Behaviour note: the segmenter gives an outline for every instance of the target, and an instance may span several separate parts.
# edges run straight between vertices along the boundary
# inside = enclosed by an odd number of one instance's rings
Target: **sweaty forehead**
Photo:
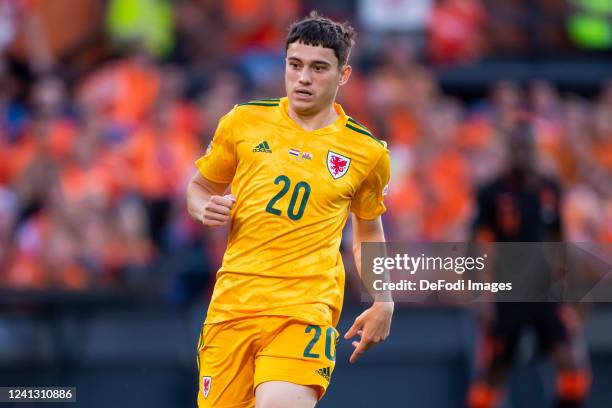
[[[296,58],[305,63],[308,63],[316,61],[323,61],[333,65],[337,64],[337,59],[333,49],[320,46],[307,45],[300,42],[294,42],[289,45],[287,49],[287,58]]]

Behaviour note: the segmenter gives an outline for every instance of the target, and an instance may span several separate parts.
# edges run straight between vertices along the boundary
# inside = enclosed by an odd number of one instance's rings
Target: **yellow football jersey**
[[[384,142],[377,139],[364,127],[345,114],[340,105],[334,104],[339,117],[332,125],[313,131],[306,131],[288,116],[288,98],[255,101],[238,105],[221,119],[212,142],[204,156],[197,160],[196,164],[203,177],[213,182],[231,184],[231,190],[237,199],[231,213],[231,224],[227,247],[217,278],[206,322],[215,323],[242,317],[260,315],[276,315],[297,317],[309,323],[322,325],[337,324],[343,302],[344,282],[344,268],[339,250],[343,228],[350,210],[363,219],[373,219],[384,213],[383,191],[388,182],[390,169],[389,153]]]

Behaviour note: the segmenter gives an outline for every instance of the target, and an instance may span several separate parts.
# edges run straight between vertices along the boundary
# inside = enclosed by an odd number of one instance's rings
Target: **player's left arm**
[[[358,316],[351,327],[344,336],[346,340],[359,334],[361,340],[351,342],[355,349],[350,357],[349,362],[354,363],[366,351],[374,345],[385,340],[389,336],[394,307],[394,303],[389,300],[381,301],[376,299],[372,306]],[[385,240],[381,217],[379,216],[372,220],[361,219],[353,213],[352,218],[353,240],[353,252],[358,272],[361,277],[361,242],[376,242],[383,243]]]

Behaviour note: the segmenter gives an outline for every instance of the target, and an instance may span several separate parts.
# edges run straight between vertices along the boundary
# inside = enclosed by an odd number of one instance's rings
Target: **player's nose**
[[[310,74],[309,75],[308,70],[304,69],[300,72],[300,74],[298,80],[298,82],[302,85],[307,85],[311,83],[312,82]]]

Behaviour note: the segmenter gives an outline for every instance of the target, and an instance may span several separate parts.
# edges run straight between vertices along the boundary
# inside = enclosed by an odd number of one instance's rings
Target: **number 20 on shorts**
[[[318,358],[321,356],[317,353],[313,353],[313,349],[320,339],[322,333],[322,329],[320,326],[310,325],[305,328],[305,333],[310,334],[308,333],[314,332],[312,338],[305,348],[303,354],[304,357],[311,358]],[[325,357],[331,361],[335,361],[336,355],[335,346],[338,340],[338,336],[333,327],[327,327],[325,333]]]

